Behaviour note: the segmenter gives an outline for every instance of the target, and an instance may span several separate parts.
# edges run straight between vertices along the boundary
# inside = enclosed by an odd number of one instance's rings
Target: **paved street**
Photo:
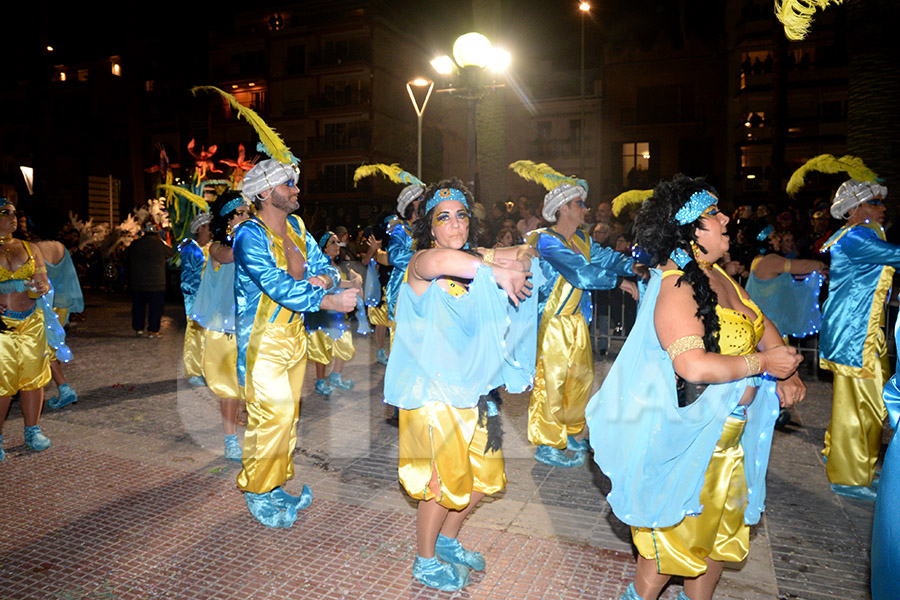
[[[488,565],[465,589],[452,595],[424,588],[410,576],[415,549],[415,507],[397,482],[397,430],[385,421],[391,410],[381,403],[384,367],[376,363],[373,339],[357,339],[357,355],[343,374],[356,381],[356,389],[326,398],[313,394],[314,368],[308,364],[295,462],[296,477],[284,487],[295,494],[307,483],[315,499],[290,530],[268,530],[252,519],[234,482],[240,465],[224,460],[218,402],[206,388],[192,388],[184,378],[181,351],[184,318],[175,304],[167,305],[162,339],[135,338],[130,328],[130,302],[123,296],[88,293],[85,320],[72,326],[69,339],[76,360],[65,369],[80,402],[57,411],[45,409],[41,426],[54,445],[40,454],[25,450],[19,404],[14,402],[4,429],[5,462],[0,463],[0,600],[49,599],[200,599],[363,598],[616,599],[633,576],[634,565],[628,529],[612,515],[604,498],[609,482],[592,463],[576,469],[553,468],[535,462],[524,434],[528,394],[506,395],[503,406],[508,488],[476,509],[459,535],[464,546],[483,552]],[[726,569],[716,597],[736,599],[867,599],[868,593],[868,553],[873,505],[832,495],[819,452],[830,409],[831,386],[805,376],[811,392],[787,432],[776,432],[768,481],[768,508],[762,523],[753,529],[751,555],[741,569]],[[662,598],[674,599],[682,585],[673,581]],[[597,387],[610,363],[597,362]]]

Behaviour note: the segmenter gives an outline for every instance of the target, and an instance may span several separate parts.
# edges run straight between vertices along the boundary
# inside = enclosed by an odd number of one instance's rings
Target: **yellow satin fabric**
[[[369,322],[373,326],[379,326],[392,327],[393,323],[388,318],[387,306],[384,301],[380,306],[368,307],[367,312]]]
[[[749,529],[742,518],[748,498],[743,463],[744,456],[740,441],[745,421],[730,416],[725,423],[721,437],[711,458],[699,499],[703,507],[701,515],[685,517],[678,525],[662,528],[631,528],[633,540],[641,556],[657,562],[657,571],[662,574],[696,577],[707,571],[706,557],[716,561],[739,562],[749,553]]]
[[[545,445],[563,449],[567,447],[567,435],[576,435],[583,430],[585,423],[584,413],[593,381],[593,361],[587,322],[577,310],[573,314],[544,317],[542,324],[542,341],[539,345],[540,351],[536,366],[534,385],[530,398],[527,429],[529,442],[534,445]]]
[[[46,338],[43,313],[40,309],[36,309],[31,315],[22,320],[5,317],[0,317],[9,330],[0,335],[0,397],[12,396],[19,391],[37,390],[45,386],[51,379],[49,347]]]
[[[343,332],[342,336],[336,340],[332,339],[328,334],[321,330],[317,330],[309,334],[308,349],[308,356],[309,360],[321,364],[328,365],[335,358],[341,359],[345,361],[351,360],[355,354],[355,348],[353,344],[352,335],[349,330]]]
[[[203,369],[203,349],[205,330],[194,320],[188,318],[186,327],[183,348],[183,359],[186,377],[201,376]]]
[[[846,376],[838,373],[834,373],[832,415],[830,423],[825,435],[825,448],[822,453],[827,457],[826,472],[830,483],[855,486],[868,486],[872,483],[881,446],[883,423],[887,413],[881,394],[889,371],[886,343],[881,335],[875,366],[875,379],[866,379]]]
[[[202,374],[209,389],[217,396],[224,399],[241,399],[241,391],[238,384],[236,367],[237,357],[237,344],[235,335],[205,329],[205,336],[202,354]]]
[[[487,441],[487,430],[478,425],[478,408],[459,409],[440,402],[431,402],[418,409],[399,411],[399,478],[404,488],[411,497],[421,500],[435,499],[441,506],[453,510],[460,510],[468,506],[472,490],[489,495],[502,490],[506,483],[503,453],[499,450],[485,455],[484,449]],[[437,473],[440,486],[440,496],[436,497],[428,485],[431,480],[433,467]]]
[[[69,309],[67,308],[53,308],[54,313],[56,314],[61,326],[65,324],[68,317]],[[56,351],[48,344],[49,359],[51,363],[52,362],[57,360]]]
[[[266,493],[293,477],[294,469],[292,454],[296,444],[296,429],[299,413],[301,390],[306,367],[307,336],[301,319],[287,325],[271,323],[265,325],[259,338],[258,351],[252,370],[247,371],[246,399],[247,421],[242,460],[243,466],[236,483],[242,490],[254,493]]]

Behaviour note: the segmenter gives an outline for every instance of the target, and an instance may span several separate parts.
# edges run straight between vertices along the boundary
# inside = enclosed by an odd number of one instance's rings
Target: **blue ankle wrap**
[[[471,551],[464,548],[456,538],[449,538],[439,533],[436,543],[435,550],[437,558],[443,561],[450,563],[462,564],[476,571],[483,571],[486,565],[485,560],[480,553]]]

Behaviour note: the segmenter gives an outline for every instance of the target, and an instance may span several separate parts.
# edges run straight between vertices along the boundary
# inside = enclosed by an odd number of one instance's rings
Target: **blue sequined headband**
[[[763,242],[767,240],[774,231],[774,227],[771,225],[767,225],[757,236],[757,241]]]
[[[684,225],[692,222],[702,215],[703,212],[711,206],[717,204],[718,199],[706,190],[702,190],[692,194],[689,200],[678,211],[675,216],[676,222],[680,225]]]
[[[224,205],[220,211],[220,216],[223,217],[229,213],[235,210],[241,206],[246,205],[246,202],[243,197],[237,197],[228,202]]]
[[[436,191],[426,204],[425,214],[426,214],[432,210],[436,205],[444,201],[451,200],[459,201],[468,211],[468,204],[465,195],[462,191],[455,188],[441,188]]]
[[[323,250],[332,236],[337,236],[333,232],[327,231],[322,235],[318,241],[318,246]]]

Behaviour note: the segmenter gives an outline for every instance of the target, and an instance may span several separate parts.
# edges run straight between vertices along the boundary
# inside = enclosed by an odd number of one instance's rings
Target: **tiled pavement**
[[[379,397],[384,369],[375,363],[370,340],[358,340],[358,354],[344,372],[358,384],[353,392],[337,392],[329,401],[312,393],[312,365],[305,382],[295,478],[285,486],[296,493],[304,482],[312,488],[315,500],[290,531],[260,527],[249,515],[234,482],[239,466],[223,459],[217,402],[205,388],[191,388],[182,377],[180,323],[175,306],[169,306],[162,340],[134,339],[128,325],[129,303],[118,297],[91,295],[85,321],[74,326],[69,337],[76,359],[66,370],[80,403],[58,411],[46,410],[42,426],[54,443],[50,450],[34,454],[23,449],[21,412],[15,402],[3,433],[7,459],[0,466],[0,599],[293,598],[617,598],[634,573],[627,528],[612,516],[604,499],[609,483],[592,463],[580,469],[557,469],[536,463],[523,434],[527,395],[507,396],[503,405],[508,488],[476,509],[460,533],[463,543],[486,554],[487,571],[473,574],[471,585],[454,595],[425,589],[412,579],[410,569],[415,546],[415,509],[396,481],[396,429],[384,422],[389,413]],[[775,598],[868,598],[868,551],[872,505],[836,498],[829,490],[818,454],[830,403],[830,385],[810,383],[810,398],[796,411],[791,433],[777,433],[770,472],[768,509],[762,525],[753,529],[751,556],[741,570],[726,570],[716,598],[750,599]],[[674,582],[662,597],[673,599],[681,587]],[[597,386],[609,364],[597,363]]]

